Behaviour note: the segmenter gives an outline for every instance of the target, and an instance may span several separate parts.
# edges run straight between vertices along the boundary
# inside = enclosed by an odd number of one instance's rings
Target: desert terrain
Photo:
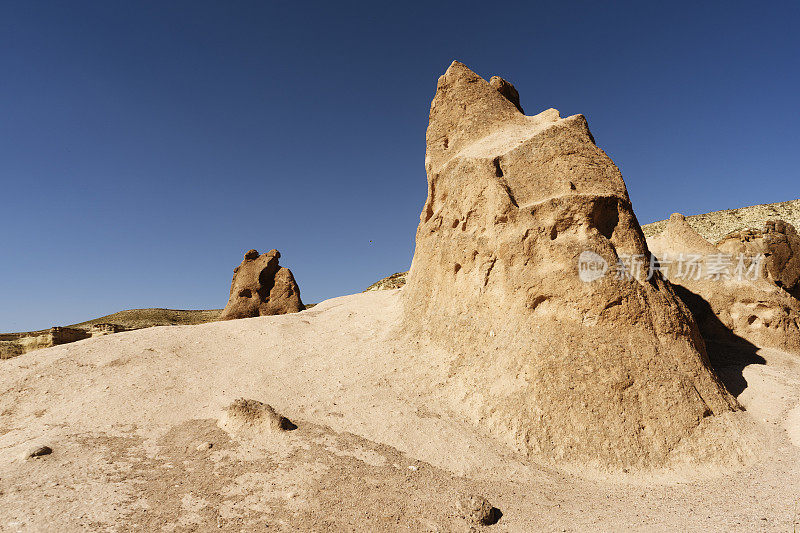
[[[224,310],[189,312],[138,310],[76,325],[92,331],[117,319],[129,329],[21,353],[4,360],[0,383],[0,530],[9,531],[796,531],[800,524],[800,260],[796,201],[686,218],[678,212],[660,226],[640,227],[619,168],[596,143],[583,114],[563,117],[554,108],[526,116],[514,85],[496,75],[487,80],[455,60],[438,80],[426,136],[427,197],[421,213],[411,268],[370,286],[366,292],[326,300],[311,308],[302,303],[299,285],[276,251],[248,250],[234,272]],[[668,259],[695,254],[696,277],[665,269]],[[625,268],[624,258],[647,259],[650,270]]]
[[[794,481],[800,474],[800,362],[797,356],[772,350],[759,351],[760,362],[720,364],[716,369],[731,386],[744,387],[737,397],[760,433],[760,444],[740,463],[671,472],[646,472],[586,477],[539,465],[493,441],[454,414],[439,392],[447,380],[450,356],[438,350],[398,342],[399,289],[338,297],[301,313],[190,326],[155,327],[92,339],[32,352],[4,362],[0,400],[0,524],[7,531],[194,531],[465,531],[471,528],[502,531],[577,531],[598,530],[653,531],[790,531],[800,525],[800,489]],[[276,435],[235,439],[216,425],[226,405],[241,397],[267,402],[297,425],[297,429]],[[503,512],[495,526],[476,526],[458,516],[458,498],[474,492]],[[26,460],[26,453],[40,445],[53,448],[49,455]]]

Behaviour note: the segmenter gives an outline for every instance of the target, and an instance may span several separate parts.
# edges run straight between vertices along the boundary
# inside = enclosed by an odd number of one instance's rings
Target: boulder
[[[595,143],[583,115],[562,118],[554,108],[526,117],[514,102],[460,62],[454,62],[439,79],[427,131],[426,165],[428,193],[416,235],[416,247],[406,286],[401,293],[404,333],[413,341],[450,354],[452,362],[443,398],[449,398],[453,411],[516,450],[553,464],[609,468],[648,467],[666,463],[697,435],[711,425],[727,426],[728,414],[741,408],[709,367],[704,345],[690,312],[667,281],[638,272],[614,275],[614,267],[622,255],[650,256],[619,169]],[[578,260],[592,259],[593,276],[582,276]]]
[[[225,320],[291,313],[300,311],[304,309],[300,296],[299,288],[290,270],[277,264],[281,254],[275,249],[261,255],[255,250],[251,250],[246,253],[241,264],[235,268],[228,302],[219,319]]]
[[[664,231],[648,239],[649,248],[664,264],[663,270],[691,310],[707,343],[727,345],[736,344],[748,347],[751,351],[760,348],[774,348],[789,351],[800,351],[800,301],[796,298],[800,287],[800,238],[792,225],[779,221],[767,221],[764,230],[747,229],[729,234],[715,246],[706,240],[688,224],[684,216],[677,213],[672,215]],[[694,259],[697,269],[692,272],[685,266]]]
[[[23,459],[30,459],[34,458],[41,457],[52,454],[53,451],[51,447],[45,445],[43,446],[37,446],[27,451],[23,454]]]

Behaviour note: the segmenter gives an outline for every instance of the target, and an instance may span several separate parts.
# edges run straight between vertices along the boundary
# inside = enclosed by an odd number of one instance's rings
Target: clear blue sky
[[[393,2],[98,1],[42,2],[21,0],[0,2],[0,331],[18,331],[67,324],[133,307],[220,308],[226,303],[232,270],[247,249],[279,249],[300,285],[304,301],[313,302],[358,291],[383,276],[408,268],[413,253],[414,233],[426,192],[423,161],[428,110],[438,76],[457,58],[484,77],[499,74],[515,84],[529,115],[553,106],[566,115],[585,113],[595,138],[621,168],[641,223],[662,219],[675,210],[688,214],[799,198],[800,9],[797,3],[675,2],[525,2],[433,3]]]

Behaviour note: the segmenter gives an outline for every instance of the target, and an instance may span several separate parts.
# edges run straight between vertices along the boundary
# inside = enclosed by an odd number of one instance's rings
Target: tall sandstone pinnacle
[[[291,313],[300,311],[304,309],[300,296],[299,288],[290,270],[277,264],[281,254],[275,249],[261,255],[255,250],[248,250],[241,264],[235,268],[228,302],[220,316],[220,320],[225,320]]]
[[[654,467],[666,464],[695,437],[730,418],[726,414],[741,409],[710,368],[694,319],[668,283],[659,277],[617,277],[609,273],[591,282],[581,282],[577,266],[581,252],[592,251],[613,267],[620,255],[650,254],[618,168],[595,143],[582,114],[562,119],[554,108],[528,117],[498,89],[506,84],[490,84],[457,61],[439,79],[427,131],[426,169],[429,189],[416,235],[416,250],[403,294],[403,329],[409,336],[455,354],[447,386],[454,410],[516,450],[558,465],[595,465],[601,468]]]

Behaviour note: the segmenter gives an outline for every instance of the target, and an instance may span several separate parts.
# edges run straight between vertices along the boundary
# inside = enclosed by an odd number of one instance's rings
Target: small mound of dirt
[[[24,458],[29,459],[50,455],[53,451],[51,447],[44,445],[46,446],[41,446],[35,447],[31,449],[24,454]]]
[[[484,497],[471,494],[458,499],[457,506],[460,516],[470,522],[482,525],[491,525],[498,522],[502,514],[499,509],[492,506]]]
[[[252,436],[288,431],[298,428],[290,420],[280,415],[269,405],[256,400],[240,398],[227,407],[220,418],[218,424],[220,428],[233,435]]]

